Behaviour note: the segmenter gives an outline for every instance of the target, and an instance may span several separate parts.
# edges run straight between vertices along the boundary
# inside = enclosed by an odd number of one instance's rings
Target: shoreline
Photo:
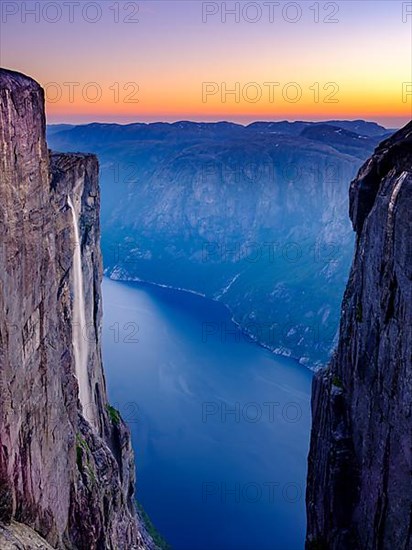
[[[102,276],[114,282],[133,283],[138,283],[147,285],[191,294],[207,300],[210,300],[221,305],[226,308],[231,318],[231,320],[240,331],[249,339],[250,343],[254,344],[268,351],[275,356],[290,359],[294,361],[300,366],[304,368],[314,375],[319,370],[326,366],[324,365],[314,366],[303,362],[301,358],[294,357],[289,349],[285,349],[283,354],[278,348],[274,348],[267,344],[258,340],[256,336],[242,326],[234,317],[234,315],[230,307],[218,298],[212,297],[197,291],[141,279],[138,277],[133,277],[117,274],[114,270],[110,275],[108,269],[105,269]]]

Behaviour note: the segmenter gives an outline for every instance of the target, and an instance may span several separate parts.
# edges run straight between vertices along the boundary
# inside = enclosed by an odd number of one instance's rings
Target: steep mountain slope
[[[311,365],[327,362],[337,332],[339,305],[348,273],[353,249],[353,238],[347,215],[348,206],[346,182],[354,177],[360,165],[373,151],[385,129],[375,124],[358,121],[345,121],[345,130],[337,125],[302,122],[255,123],[246,127],[228,122],[207,124],[191,122],[119,125],[113,124],[93,124],[55,131],[51,128],[50,140],[54,148],[66,151],[87,149],[99,155],[102,169],[102,246],[106,272],[115,278],[137,278],[171,286],[193,290],[224,302],[230,308],[235,319],[252,337],[276,351],[293,356]]]
[[[392,548],[408,550],[412,547],[412,253],[412,122],[383,143],[362,168],[350,187],[350,210],[352,222],[357,235],[357,244],[350,277],[343,302],[339,344],[330,366],[316,376],[313,389],[313,423],[309,461],[307,497],[308,525],[307,548],[334,550],[382,550]]]
[[[0,530],[0,543],[2,548],[20,539],[26,548],[36,547],[34,529],[52,548],[141,549],[154,547],[136,515],[134,501],[134,466],[129,434],[123,422],[108,406],[101,360],[101,290],[102,266],[100,248],[98,162],[93,155],[49,155],[45,138],[44,92],[35,81],[18,73],[0,69],[0,241]],[[85,324],[76,327],[76,318]]]

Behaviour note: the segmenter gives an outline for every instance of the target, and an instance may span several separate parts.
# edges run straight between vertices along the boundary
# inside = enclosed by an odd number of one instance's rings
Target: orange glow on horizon
[[[47,88],[47,113],[49,122],[75,122],[183,119],[209,120],[308,119],[369,118],[377,121],[412,118],[412,43],[411,30],[412,14],[405,13],[404,2],[381,0],[377,2],[344,0],[336,2],[338,9],[332,24],[325,23],[323,9],[315,22],[312,2],[301,2],[301,18],[295,23],[282,19],[280,7],[274,21],[268,20],[268,12],[254,25],[241,20],[238,25],[232,16],[226,21],[219,15],[202,20],[202,2],[197,0],[144,2],[136,24],[115,23],[112,3],[99,0],[103,15],[94,25],[85,21],[78,9],[77,19],[70,23],[67,13],[55,25],[44,20],[23,22],[20,13],[8,16],[7,24],[2,26],[1,41],[2,65],[30,75]],[[205,99],[203,86],[205,82],[216,83],[217,89]],[[222,96],[222,88],[233,90],[238,82],[237,103],[232,95]],[[289,101],[294,98],[293,81],[299,85],[301,93],[298,102]],[[409,93],[402,97],[402,84],[410,83]],[[258,84],[258,100],[254,102],[254,90],[250,83]],[[340,90],[333,95],[333,87],[325,88],[329,83],[336,83]],[[280,83],[272,89],[273,97],[266,83]],[[339,101],[327,103],[328,97]]]

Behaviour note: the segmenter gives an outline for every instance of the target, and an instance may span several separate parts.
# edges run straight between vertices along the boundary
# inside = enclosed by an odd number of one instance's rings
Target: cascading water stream
[[[73,280],[74,286],[73,309],[73,323],[72,338],[75,362],[75,371],[78,382],[79,390],[79,397],[83,411],[83,415],[89,422],[93,424],[93,407],[91,397],[88,370],[88,356],[89,352],[86,334],[86,316],[81,257],[81,250],[79,232],[79,226],[76,211],[69,195],[68,197],[68,206],[70,207],[72,214],[75,239],[75,244],[73,256]]]

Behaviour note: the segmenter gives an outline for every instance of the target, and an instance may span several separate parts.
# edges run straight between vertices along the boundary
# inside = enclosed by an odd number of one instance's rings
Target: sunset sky
[[[224,2],[179,1],[95,2],[45,2],[10,2],[3,0],[1,8],[1,66],[30,74],[46,88],[48,123],[110,121],[114,122],[194,120],[231,120],[245,123],[253,120],[359,118],[374,120],[388,127],[399,127],[412,118],[412,2],[385,1],[291,2],[226,2],[227,9],[236,10],[236,14],[225,13]]]

